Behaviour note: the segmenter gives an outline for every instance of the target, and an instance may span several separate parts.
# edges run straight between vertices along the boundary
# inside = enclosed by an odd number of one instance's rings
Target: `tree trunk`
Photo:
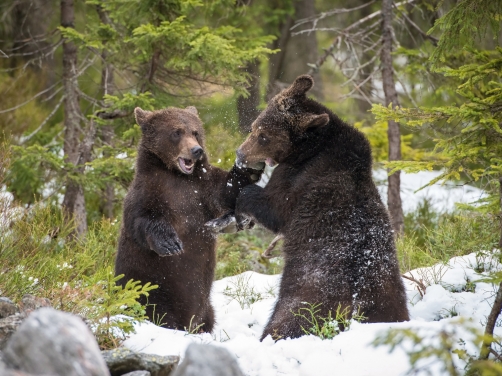
[[[356,101],[360,114],[359,115],[361,119],[372,117],[370,111],[372,107],[372,103],[370,99],[372,97],[373,85],[372,78],[364,84],[362,84],[370,75],[374,69],[375,63],[371,63],[360,70],[358,75],[357,82],[361,96],[367,98],[357,98]],[[369,50],[365,52],[361,52],[360,63],[362,65],[368,64],[374,55],[373,51]],[[356,14],[358,19],[364,18],[370,15],[375,10],[371,7],[364,7]],[[354,2],[354,6],[362,5],[368,1],[365,0],[361,0]]]
[[[493,333],[496,322],[502,310],[502,282],[501,282],[498,289],[491,311],[489,315],[485,329],[485,335],[480,352],[479,360],[487,360],[491,351],[491,345],[493,341]],[[499,199],[501,210],[499,221],[500,221],[499,249],[502,249],[502,175],[499,178]]]
[[[115,90],[114,83],[114,73],[113,66],[108,61],[108,51],[104,49],[101,56],[102,58],[102,67],[101,84],[103,97],[105,95],[113,95]],[[114,185],[110,182],[106,184],[103,194],[102,201],[102,213],[109,219],[114,218],[114,206],[115,194]],[[113,146],[114,133],[114,129],[112,125],[106,125],[101,128],[101,138],[104,144],[109,146]],[[111,23],[107,13],[98,5],[97,10],[101,22],[107,25]]]
[[[255,60],[248,63],[245,70],[250,76],[250,85],[246,88],[249,93],[249,97],[239,96],[237,99],[237,108],[238,112],[239,128],[242,133],[249,133],[251,129],[251,123],[255,120],[259,113],[258,107],[260,100],[260,90],[259,61]]]
[[[79,147],[80,141],[80,124],[81,114],[79,100],[77,76],[77,49],[74,43],[64,39],[63,46],[63,82],[65,99],[64,100],[64,154],[67,162],[76,165],[78,164],[80,157],[80,152]],[[76,237],[82,237],[87,230],[87,224],[84,193],[81,186],[68,178],[66,190],[63,201],[63,209],[68,220],[75,220]],[[61,0],[61,25],[64,27],[74,27],[74,7],[73,0]]]
[[[488,318],[487,323],[485,329],[485,334],[482,345],[480,353],[479,360],[487,360],[491,351],[491,345],[493,341],[493,333],[494,329],[497,319],[501,312],[502,308],[502,282],[501,282],[498,289],[495,300]]]
[[[281,70],[284,62],[284,58],[287,44],[290,37],[290,29],[293,25],[294,19],[288,16],[287,18],[280,27],[280,35],[272,44],[271,49],[280,50],[275,54],[271,55],[269,59],[269,82],[267,86],[266,97],[267,102],[281,90],[288,85],[280,85],[278,80],[281,74]]]
[[[392,24],[393,16],[392,10],[393,0],[382,0],[382,35],[383,43],[381,55],[381,67],[383,87],[385,97],[386,107],[390,104],[394,107],[399,105],[394,79],[394,73],[392,56],[393,30]],[[400,173],[399,171],[388,177],[388,206],[391,217],[392,225],[396,235],[403,235],[404,227],[404,219],[400,194]],[[401,144],[399,124],[391,120],[388,123],[389,161],[401,160]]]
[[[307,64],[316,62],[318,58],[318,48],[316,36],[316,32],[313,32],[292,36],[290,29],[294,24],[294,20],[290,16],[281,26],[281,34],[271,47],[275,49],[278,48],[282,51],[272,56],[270,62],[269,83],[267,93],[267,101],[284,88],[293,82],[297,76],[307,73],[310,69]],[[297,0],[294,2],[295,12],[294,19],[296,20],[311,17],[316,14],[314,0]],[[323,98],[322,83],[319,72],[312,73],[316,84],[311,93],[320,100]]]
[[[502,250],[502,175],[500,176],[499,177],[499,201],[501,210],[500,215],[499,221],[500,225],[499,245],[499,249]]]

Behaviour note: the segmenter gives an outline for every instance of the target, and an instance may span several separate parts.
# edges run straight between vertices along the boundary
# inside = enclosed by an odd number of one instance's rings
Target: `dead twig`
[[[349,13],[353,11],[359,10],[364,8],[374,3],[376,0],[372,0],[367,3],[353,8],[342,8],[334,9],[330,11],[324,12],[318,15],[307,18],[297,20],[290,30],[292,30],[297,27],[303,24],[311,22],[316,23],[325,18],[336,14]]]
[[[432,42],[434,46],[437,46],[437,44],[439,41],[439,39],[432,36],[423,31],[420,27],[407,16],[405,12],[400,11],[401,14],[407,22],[417,30],[424,38],[428,39]]]
[[[28,141],[41,130],[44,126],[52,117],[56,112],[64,101],[65,97],[63,94],[60,99],[56,105],[51,112],[37,128],[27,136],[21,138],[19,142],[20,146]]]
[[[339,36],[337,36],[334,41],[331,45],[326,51],[314,64],[310,64],[311,68],[308,74],[311,74],[319,70],[321,66],[332,53],[339,42]],[[349,31],[381,15],[381,9],[367,16],[362,18],[345,28],[337,32],[340,35],[347,35]],[[415,2],[417,0],[407,0],[394,4],[394,7],[397,7]],[[311,30],[306,30],[299,32],[291,34],[293,35],[300,34],[300,33],[313,31]]]
[[[410,272],[410,276],[404,275],[403,273],[402,277],[416,284],[417,288],[418,291],[422,298],[424,297],[426,291],[426,287],[422,279],[418,280],[414,278],[412,274]]]
[[[261,256],[268,259],[273,257],[272,256],[271,253],[276,246],[279,241],[285,237],[281,234],[279,234],[273,239],[267,248],[262,254]]]

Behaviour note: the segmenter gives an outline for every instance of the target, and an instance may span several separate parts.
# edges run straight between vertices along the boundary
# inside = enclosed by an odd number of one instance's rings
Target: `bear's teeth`
[[[187,173],[191,173],[193,169],[194,165],[194,163],[191,159],[187,159],[179,157],[179,165],[183,172]]]
[[[271,167],[275,166],[276,163],[271,159],[273,158],[266,158],[265,163],[270,167]]]

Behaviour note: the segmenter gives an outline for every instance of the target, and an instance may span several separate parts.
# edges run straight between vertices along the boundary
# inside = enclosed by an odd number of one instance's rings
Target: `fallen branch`
[[[426,287],[422,279],[418,280],[413,277],[410,272],[410,277],[403,274],[402,277],[416,284],[417,285],[417,289],[422,298],[424,297],[426,291]]]
[[[261,256],[264,258],[272,258],[272,257],[271,253],[276,246],[279,240],[283,239],[285,237],[281,234],[279,234],[273,239],[267,248],[262,254]]]

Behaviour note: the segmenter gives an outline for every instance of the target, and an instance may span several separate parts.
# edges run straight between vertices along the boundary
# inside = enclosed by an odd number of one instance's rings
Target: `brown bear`
[[[399,270],[393,233],[388,212],[383,203],[372,179],[372,160],[369,142],[361,132],[341,120],[323,105],[307,97],[306,92],[315,84],[309,75],[298,76],[292,85],[274,97],[252,125],[252,132],[237,151],[237,162],[243,165],[263,161],[270,165],[278,164],[265,188],[254,185],[244,188],[237,200],[235,212],[237,219],[248,216],[272,231],[284,235],[283,251],[285,262],[278,298],[275,307],[261,338],[271,335],[274,339],[299,337],[305,334],[302,327],[308,330],[308,323],[300,317],[292,314],[307,306],[301,303],[321,304],[319,315],[325,317],[339,307],[351,314],[359,310],[366,318],[366,322],[393,322],[409,320],[404,287]]]
[[[151,291],[148,300],[144,299],[140,303],[147,304],[147,317],[165,327],[176,329],[194,328],[201,325],[200,330],[210,332],[214,324],[214,315],[210,300],[210,293],[216,261],[215,248],[216,239],[214,233],[204,226],[205,222],[234,209],[236,197],[243,187],[259,179],[260,172],[235,166],[228,173],[211,165],[204,150],[204,131],[195,106],[184,109],[170,108],[151,112],[136,108],[134,112],[136,120],[142,131],[142,138],[139,145],[134,179],[125,198],[122,224],[115,267],[115,275],[124,274],[122,285],[132,279],[159,285],[158,289]]]

